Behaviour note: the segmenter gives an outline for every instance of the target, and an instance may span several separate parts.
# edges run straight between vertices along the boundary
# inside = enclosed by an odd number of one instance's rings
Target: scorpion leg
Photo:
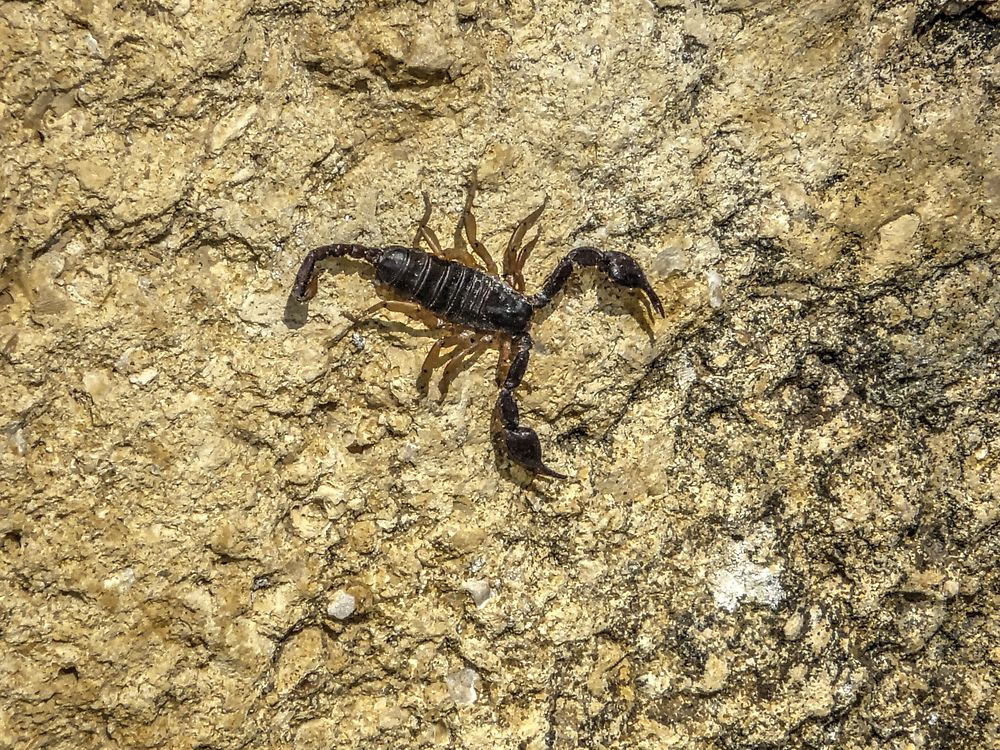
[[[533,473],[559,479],[567,477],[547,467],[542,461],[540,440],[533,429],[519,424],[519,412],[513,393],[523,379],[527,367],[532,341],[528,333],[516,335],[513,342],[517,349],[503,382],[497,402],[496,413],[501,426],[498,437],[502,437],[507,454],[512,461]]]
[[[523,293],[525,290],[525,280],[523,274],[523,268],[531,253],[540,238],[540,230],[536,232],[533,238],[526,243],[521,250],[516,260],[516,270],[514,274],[515,282],[518,284],[517,289]]]
[[[454,260],[471,267],[477,267],[476,261],[467,251],[463,245],[450,248],[443,248],[435,232],[427,226],[431,213],[431,204],[428,194],[424,191],[423,196],[425,211],[418,225],[414,242],[414,248],[419,248],[420,240],[425,240],[434,255],[449,260]]]
[[[477,190],[477,185],[475,173],[469,179],[466,201],[455,230],[454,240],[455,244],[455,252],[460,253],[469,260],[464,260],[470,267],[478,268],[479,264],[473,256],[468,252],[467,248],[470,244],[472,249],[481,260],[489,272],[495,275],[497,271],[495,263],[485,248],[476,237],[476,224],[472,212],[473,203]],[[468,244],[464,238],[468,237]]]
[[[498,271],[495,261],[477,237],[477,226],[472,211],[473,203],[477,189],[476,178],[474,174],[470,179],[466,201],[460,221],[460,226],[464,231],[469,244],[478,257],[483,261],[489,274],[497,275]]]
[[[351,244],[335,244],[318,247],[309,252],[304,259],[297,274],[293,287],[293,293],[299,302],[306,302],[316,295],[317,288],[316,263],[327,258],[347,256],[357,259],[365,260],[373,265],[377,263],[383,252],[381,249]]]
[[[354,316],[348,315],[352,322],[356,325],[371,317],[377,312],[383,309],[393,312],[397,312],[405,314],[412,319],[421,323],[430,329],[438,328],[439,324],[438,318],[416,303],[397,300],[383,300],[368,308],[359,315]]]
[[[462,370],[472,365],[476,360],[480,358],[492,342],[487,337],[478,341],[473,341],[472,345],[459,352],[453,353],[441,376],[441,380],[438,384],[439,395],[438,400],[439,404],[444,402],[452,383]]]
[[[524,279],[522,271],[529,254],[539,239],[540,231],[518,252],[525,235],[538,219],[543,211],[547,203],[547,196],[542,205],[523,219],[513,230],[503,257],[503,271],[505,276],[510,278],[515,289],[524,292]]]
[[[421,393],[426,394],[433,371],[449,361],[459,353],[471,346],[474,334],[470,331],[464,331],[447,335],[435,342],[426,356],[417,380],[417,387]],[[450,349],[454,347],[452,351],[442,353],[442,349]],[[452,331],[459,330],[452,327]]]
[[[478,269],[478,264],[474,256],[469,253],[463,244],[445,250],[444,254],[446,258],[457,261],[469,267]]]
[[[433,253],[441,257],[445,257],[438,239],[435,233],[428,226],[428,222],[430,218],[432,210],[430,199],[427,193],[423,191],[422,196],[425,208],[424,213],[418,224],[413,244],[413,248],[419,248],[421,240],[425,240]]]
[[[548,304],[566,283],[575,266],[594,266],[603,271],[611,281],[628,288],[637,288],[644,293],[649,303],[660,315],[664,317],[664,310],[661,302],[640,266],[634,259],[623,253],[612,251],[601,251],[591,247],[580,247],[573,250],[562,259],[546,280],[541,291],[529,299],[533,307],[538,308]]]
[[[505,336],[501,338],[498,348],[499,354],[495,375],[495,383],[498,388],[502,387],[505,377],[510,365],[512,354],[512,342],[509,336]]]
[[[477,339],[473,337],[468,347],[452,353],[439,382],[439,389],[440,393],[439,404],[446,397],[451,384],[459,372],[464,368],[472,365],[492,343],[492,337],[485,336]]]

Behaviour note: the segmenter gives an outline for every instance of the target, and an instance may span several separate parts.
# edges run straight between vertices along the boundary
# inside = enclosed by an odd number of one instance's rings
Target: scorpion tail
[[[304,259],[297,274],[293,287],[293,292],[298,302],[306,302],[316,295],[317,288],[316,263],[327,258],[346,256],[367,261],[374,265],[381,256],[381,250],[364,246],[351,244],[335,244],[322,246],[314,249]]]

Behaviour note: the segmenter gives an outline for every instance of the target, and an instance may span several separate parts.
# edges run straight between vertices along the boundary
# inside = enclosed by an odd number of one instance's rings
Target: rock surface
[[[0,3],[0,747],[506,748],[993,747],[1000,741],[1000,374],[1000,2],[532,2],[483,0],[377,3],[238,1],[91,2]],[[459,374],[443,402],[419,396],[413,382],[434,335],[396,314],[351,328],[349,317],[376,301],[369,271],[351,260],[332,264],[307,312],[288,299],[292,276],[306,250],[329,241],[410,242],[426,190],[437,207],[431,225],[448,238],[471,171],[479,172],[479,231],[496,255],[515,222],[549,198],[527,282],[534,290],[562,254],[579,243],[631,252],[648,270],[668,312],[650,326],[639,302],[580,272],[533,331],[537,345],[519,403],[566,482],[532,481],[494,456],[488,432],[496,390],[489,356]]]

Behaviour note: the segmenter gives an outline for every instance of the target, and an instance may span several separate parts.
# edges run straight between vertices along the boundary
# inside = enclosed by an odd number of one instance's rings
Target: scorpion
[[[485,348],[496,342],[500,353],[496,373],[499,394],[493,414],[492,438],[497,448],[503,449],[510,460],[533,474],[563,480],[566,476],[544,465],[539,437],[531,427],[521,424],[514,393],[525,376],[532,344],[530,330],[535,312],[549,304],[565,285],[575,267],[596,267],[618,286],[640,290],[648,303],[663,317],[663,306],[639,264],[625,253],[582,246],[571,250],[554,268],[536,295],[526,295],[523,268],[540,237],[540,230],[528,241],[521,244],[545,208],[547,200],[515,226],[504,253],[501,272],[477,236],[477,226],[472,211],[477,186],[473,178],[469,184],[466,202],[455,231],[454,247],[445,249],[428,224],[432,210],[428,195],[423,193],[425,209],[411,247],[396,245],[373,247],[356,244],[333,244],[320,246],[306,254],[294,281],[293,294],[301,304],[315,297],[319,272],[315,264],[325,259],[345,256],[372,264],[377,281],[389,297],[367,309],[355,322],[383,309],[404,314],[445,334],[432,346],[425,359],[417,385],[444,364],[443,384],[469,359],[478,357]],[[421,239],[427,242],[430,252],[420,249]]]

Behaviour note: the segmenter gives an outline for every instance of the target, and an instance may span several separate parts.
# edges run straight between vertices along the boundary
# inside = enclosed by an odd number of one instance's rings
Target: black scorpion
[[[624,287],[639,289],[662,317],[664,308],[639,264],[627,254],[586,247],[573,248],[556,266],[536,295],[526,297],[522,269],[539,237],[538,233],[522,247],[523,237],[540,216],[545,204],[521,221],[514,230],[504,253],[501,279],[495,263],[476,235],[476,224],[471,212],[476,188],[473,181],[456,231],[454,247],[445,249],[427,225],[431,210],[429,199],[424,195],[425,209],[412,248],[393,245],[381,248],[352,244],[335,244],[318,247],[307,254],[296,276],[293,291],[300,303],[310,300],[317,292],[317,262],[327,258],[345,256],[366,261],[375,267],[377,281],[399,299],[384,300],[365,311],[364,317],[382,309],[404,313],[446,334],[433,345],[424,362],[420,379],[425,381],[433,370],[447,362],[442,382],[447,381],[466,362],[494,343],[501,349],[496,378],[500,391],[494,412],[493,437],[498,446],[504,448],[509,458],[532,473],[558,478],[566,477],[542,463],[540,441],[534,430],[520,423],[514,392],[525,375],[532,343],[529,331],[535,310],[547,305],[564,286],[575,266],[593,266],[604,272],[610,280]],[[421,240],[426,240],[432,252],[418,249]],[[469,247],[487,269],[481,270]]]

